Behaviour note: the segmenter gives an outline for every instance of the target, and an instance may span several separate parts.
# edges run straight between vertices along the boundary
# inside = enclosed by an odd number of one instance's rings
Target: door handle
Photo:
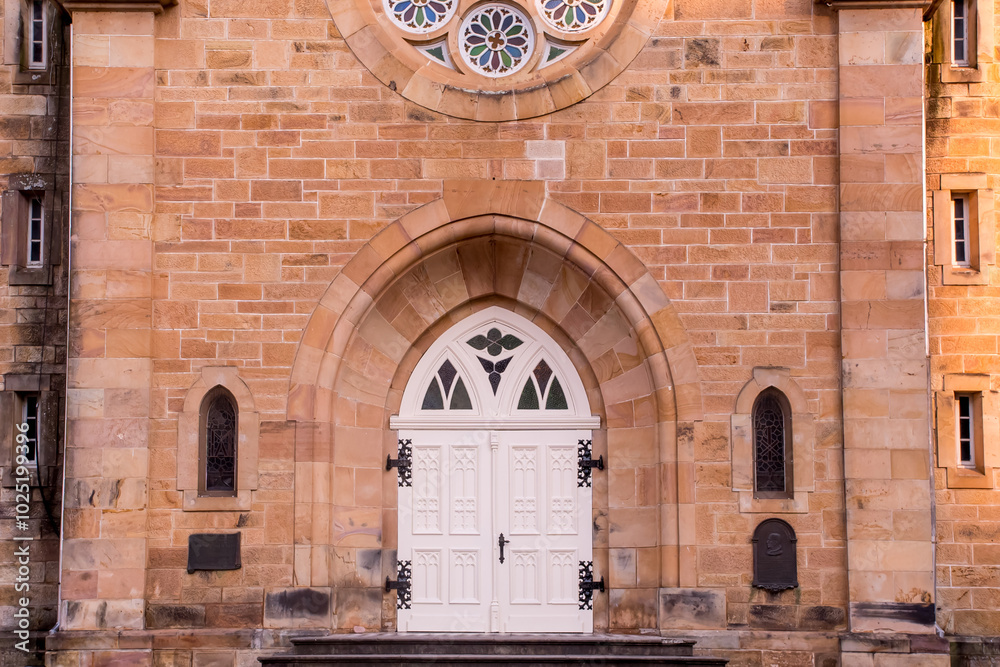
[[[499,561],[501,564],[505,561],[504,555],[504,551],[505,545],[510,543],[510,540],[505,540],[503,533],[500,533],[498,540],[499,550],[500,550],[499,557]]]

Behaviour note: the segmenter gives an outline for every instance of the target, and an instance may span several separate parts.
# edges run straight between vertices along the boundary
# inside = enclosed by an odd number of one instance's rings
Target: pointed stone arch
[[[694,572],[683,546],[693,544],[693,528],[680,518],[693,514],[693,463],[677,450],[677,437],[703,416],[695,355],[677,314],[655,279],[630,250],[592,221],[545,196],[543,182],[454,181],[446,183],[443,197],[401,217],[363,246],[330,285],[307,324],[293,365],[287,417],[296,422],[296,584],[337,587],[334,627],[358,625],[374,628],[392,626],[379,582],[387,575],[389,558],[374,556],[394,549],[395,486],[382,471],[386,454],[395,453],[396,443],[387,421],[399,408],[406,382],[421,356],[441,333],[471,313],[494,305],[511,309],[543,329],[563,348],[584,382],[592,413],[601,416],[603,429],[595,434],[594,449],[632,481],[631,497],[623,502],[609,498],[607,482],[594,495],[604,494],[604,530],[595,541],[595,562],[606,569],[608,548],[655,549],[659,587],[691,585],[680,572]],[[637,622],[636,627],[655,627],[657,586],[627,593],[652,618]],[[636,499],[638,488],[656,489],[644,499]],[[656,524],[658,531],[638,531]]]

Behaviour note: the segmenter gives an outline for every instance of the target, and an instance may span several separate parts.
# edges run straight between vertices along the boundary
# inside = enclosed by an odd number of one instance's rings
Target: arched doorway
[[[659,598],[664,588],[696,586],[692,433],[703,412],[697,358],[674,307],[643,263],[599,225],[544,195],[544,183],[477,181],[446,182],[443,198],[411,211],[362,246],[331,283],[303,331],[290,381],[287,415],[295,424],[295,585],[329,589],[332,599],[330,624],[339,631],[397,628],[397,591],[385,591],[384,581],[397,578],[397,473],[385,471],[386,456],[398,457],[398,430],[389,427],[390,417],[401,414],[403,393],[426,351],[450,328],[472,314],[494,306],[513,311],[541,327],[567,353],[585,386],[591,414],[601,414],[602,428],[593,432],[593,452],[604,455],[607,471],[594,474],[594,577],[606,576],[607,591],[593,596],[595,631],[639,632],[659,628]],[[611,558],[633,569],[628,577],[611,577]]]
[[[399,414],[389,421],[399,437],[398,542],[397,561],[411,582],[409,592],[397,599],[399,631],[469,632],[593,632],[593,608],[590,596],[579,583],[593,567],[593,513],[591,453],[592,430],[600,427],[600,417],[591,415],[584,386],[567,354],[539,327],[507,309],[489,306],[451,327],[428,349],[414,369],[404,391]]]

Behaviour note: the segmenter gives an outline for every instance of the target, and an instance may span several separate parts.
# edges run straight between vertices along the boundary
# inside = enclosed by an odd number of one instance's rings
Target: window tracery
[[[753,411],[755,482],[755,489],[758,494],[785,494],[787,490],[787,476],[789,452],[786,451],[786,419],[785,412],[779,401],[777,390],[768,390],[761,394],[755,403]]]
[[[546,410],[567,410],[568,406],[566,397],[560,382],[544,359],[541,359],[526,379],[517,406],[519,410],[538,410],[543,403]]]
[[[750,513],[803,513],[809,511],[808,495],[815,490],[813,449],[816,442],[816,423],[805,392],[791,376],[790,368],[762,366],[753,369],[753,376],[738,393],[734,411],[731,417],[732,465],[732,490],[738,492],[739,511]]]
[[[220,389],[210,394],[205,402],[202,437],[203,441],[203,455],[202,462],[204,478],[204,492],[209,495],[233,495],[236,491],[237,435],[238,425],[237,409],[234,402],[225,391]]]
[[[447,403],[449,410],[473,410],[471,399],[463,379],[449,359],[445,359],[435,375],[430,380],[421,405],[421,410],[444,410]]]
[[[456,0],[327,0],[334,20],[353,52],[379,80],[411,101],[450,116],[488,121],[530,118],[559,110],[591,95],[615,78],[640,51],[664,12],[651,0],[490,0],[486,2],[461,4]]]
[[[545,428],[599,424],[599,418],[589,413],[589,401],[579,375],[566,353],[548,334],[533,323],[505,309],[492,307],[470,316],[439,337],[416,366],[404,391],[399,415],[392,418],[389,424],[405,424],[404,428],[450,428],[459,425],[503,424],[508,427],[516,423]]]

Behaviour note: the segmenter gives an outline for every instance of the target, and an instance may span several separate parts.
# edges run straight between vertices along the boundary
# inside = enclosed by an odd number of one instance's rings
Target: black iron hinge
[[[593,561],[579,561],[579,609],[584,610],[589,610],[593,609],[593,595],[595,590],[605,593],[605,583],[603,575],[599,581],[594,581],[593,576]]]
[[[411,561],[406,560],[404,561],[397,561],[397,581],[392,581],[386,576],[385,585],[385,591],[389,593],[392,589],[397,591],[397,609],[411,609]]]
[[[592,469],[596,468],[602,471],[605,469],[603,455],[595,460],[592,457],[592,440],[578,440],[578,487],[588,487],[592,486]]]
[[[397,484],[401,487],[411,487],[412,479],[411,473],[412,455],[411,439],[398,439],[398,458],[394,459],[387,455],[386,464],[386,470],[388,471],[395,467],[398,469],[399,480]]]

